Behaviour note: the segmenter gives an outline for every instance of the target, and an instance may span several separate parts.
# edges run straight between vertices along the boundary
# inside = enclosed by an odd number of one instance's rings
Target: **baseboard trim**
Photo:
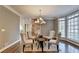
[[[4,47],[5,48],[0,49],[0,53],[9,48],[19,42],[21,41],[19,40],[18,40],[13,43],[9,45]]]
[[[65,38],[62,39],[62,40],[73,44],[79,47],[79,43],[73,41]]]

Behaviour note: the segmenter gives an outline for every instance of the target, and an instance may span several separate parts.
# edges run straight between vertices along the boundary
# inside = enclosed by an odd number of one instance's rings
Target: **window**
[[[61,32],[61,37],[65,37],[65,18],[61,18],[58,20],[59,24],[59,32]]]
[[[73,18],[69,18],[68,21],[68,28],[67,37],[71,39],[72,40],[79,40],[79,36],[78,38],[79,34],[79,26],[78,25],[79,21],[79,17],[75,17],[75,15]]]
[[[58,24],[59,28],[59,32],[61,32],[61,37],[65,37],[70,39],[74,41],[79,43],[79,11],[77,11],[72,14],[68,16],[66,16],[62,18],[60,18],[58,23],[60,24]],[[66,24],[66,28],[65,26]],[[66,33],[66,37],[65,35]]]

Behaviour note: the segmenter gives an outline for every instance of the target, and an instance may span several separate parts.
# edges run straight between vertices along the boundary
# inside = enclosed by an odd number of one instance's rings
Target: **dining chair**
[[[38,40],[38,34],[34,36],[30,35],[29,34],[27,31],[27,35],[28,39],[32,39],[33,40],[34,48],[36,46],[38,50],[39,44],[37,38]]]
[[[59,51],[59,38],[55,38],[53,39],[54,38],[50,39],[50,41],[48,43],[48,49],[50,49],[50,47],[52,44],[57,46],[57,51]]]
[[[56,34],[54,30],[51,30],[49,33],[49,37],[50,39],[56,36],[54,35]]]
[[[59,47],[60,35],[58,33],[58,35],[54,37],[55,36],[51,36],[53,37],[48,39],[50,39],[48,42],[48,49],[50,49],[50,47],[52,44],[57,46],[57,50],[59,53]],[[56,33],[52,34],[54,35]]]
[[[21,33],[21,39],[22,45],[23,49],[22,47],[24,53],[24,50],[25,46],[31,46],[32,51],[33,49],[33,40],[32,39],[28,39],[27,35],[25,34],[27,33]]]

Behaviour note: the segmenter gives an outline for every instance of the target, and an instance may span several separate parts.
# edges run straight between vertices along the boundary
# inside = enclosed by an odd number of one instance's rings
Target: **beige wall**
[[[45,19],[46,24],[42,24],[41,27],[41,29],[40,29],[40,25],[34,24],[35,25],[31,27],[34,29],[32,29],[34,32],[39,30],[41,30],[41,32],[42,35],[49,35],[50,31],[54,30],[54,32],[55,30],[57,35],[58,31],[58,22],[57,18],[53,19]]]
[[[44,35],[49,35],[49,32],[53,30],[57,33],[55,34],[58,34],[58,19],[57,18],[53,19],[49,20],[51,19],[44,20],[46,21],[46,24],[41,25],[41,33]]]
[[[19,31],[20,21],[20,17],[9,10],[2,6],[0,6],[0,48],[2,48],[14,42],[19,39]],[[2,27],[3,28],[6,30],[3,32],[1,32]]]
[[[41,27],[41,34],[44,35],[49,35],[49,32],[53,30],[57,31],[55,32],[58,33],[58,22],[57,18],[54,19],[45,19],[46,23],[47,24],[42,24]],[[31,32],[32,35],[36,35],[34,34],[40,30],[40,25],[39,24],[35,24],[34,21],[34,19],[31,19],[26,17],[22,17],[21,20],[20,26],[21,25],[23,29],[23,32],[26,30],[24,29],[25,27],[24,23],[25,24],[27,25],[28,23],[28,29],[30,34]],[[27,26],[26,29],[27,31]]]
[[[54,26],[53,21],[54,20],[48,20],[50,19],[44,21],[46,21],[46,24],[42,24],[41,27],[41,33],[44,35],[48,35],[50,34],[48,33],[54,29],[53,24]]]
[[[53,19],[53,27],[55,28],[53,28],[56,33],[57,36],[58,34],[58,18],[54,18],[56,19]]]

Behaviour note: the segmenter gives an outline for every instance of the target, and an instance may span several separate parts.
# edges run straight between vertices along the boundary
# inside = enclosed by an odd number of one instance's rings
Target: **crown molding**
[[[23,16],[21,14],[16,11],[11,7],[7,5],[3,5],[3,7],[4,7],[11,11],[17,15],[19,16]]]

